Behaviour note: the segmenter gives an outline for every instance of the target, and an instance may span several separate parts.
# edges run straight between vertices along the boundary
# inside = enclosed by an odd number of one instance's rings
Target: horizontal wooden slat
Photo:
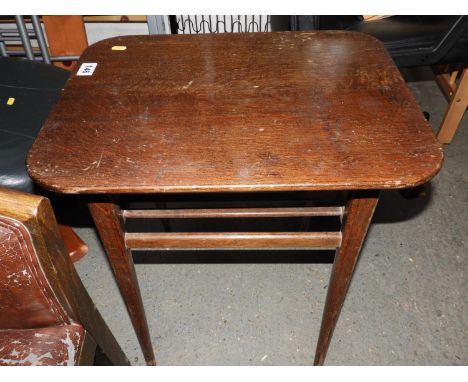
[[[339,247],[341,243],[341,232],[247,232],[183,233],[161,233],[125,233],[125,241],[128,248],[135,249],[243,249],[263,249],[267,248],[290,249],[323,248],[321,249],[335,248]]]
[[[250,218],[273,217],[293,217],[316,216],[341,216],[343,211],[343,207],[290,207],[288,208],[240,208],[218,209],[177,209],[155,210],[124,210],[122,215],[126,218]]]

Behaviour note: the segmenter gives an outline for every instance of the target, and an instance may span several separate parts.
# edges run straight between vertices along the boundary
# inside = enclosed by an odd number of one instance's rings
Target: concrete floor
[[[325,362],[330,365],[468,365],[467,252],[468,219],[468,119],[466,115],[452,144],[445,147],[446,158],[442,169],[419,198],[408,200],[391,191],[383,193]],[[157,360],[160,365],[308,365],[312,364],[331,265],[305,262],[299,263],[197,263],[171,264],[156,260],[151,264],[137,264],[136,269],[142,292]],[[86,287],[132,364],[144,365],[143,357],[106,259],[93,228],[84,226],[76,230],[90,246],[89,254],[76,265]],[[433,80],[409,83],[423,110],[429,111],[434,132],[438,128],[447,104]]]

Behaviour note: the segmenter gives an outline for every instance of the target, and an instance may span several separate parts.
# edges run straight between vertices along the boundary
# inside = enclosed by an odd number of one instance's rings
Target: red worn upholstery
[[[112,334],[83,285],[70,259],[49,201],[42,197],[0,187],[0,365],[93,365],[98,350],[100,364],[129,365],[130,363]]]
[[[29,233],[22,223],[5,217],[0,217],[0,329],[10,329],[33,328],[57,325],[71,324],[71,321],[66,312],[61,306],[48,282],[39,262]]]
[[[55,327],[35,329],[9,330],[0,330],[0,366],[71,366],[79,364],[85,333],[84,328],[80,325],[65,325]]]
[[[40,263],[29,232],[23,224],[15,220],[0,216],[0,365],[76,365],[79,359],[85,338],[85,331],[82,326],[74,323],[58,300],[45,275]]]

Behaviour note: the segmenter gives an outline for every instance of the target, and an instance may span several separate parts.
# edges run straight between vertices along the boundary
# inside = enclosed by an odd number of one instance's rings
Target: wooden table
[[[90,210],[112,266],[148,364],[154,364],[155,360],[130,249],[155,248],[337,248],[314,363],[322,365],[349,285],[354,268],[378,199],[379,190],[412,187],[429,181],[440,168],[443,155],[440,147],[401,76],[382,44],[370,36],[352,32],[320,32],[146,36],[119,37],[102,41],[88,48],[77,67],[85,63],[98,63],[92,75],[82,76],[72,74],[58,103],[42,129],[28,156],[29,173],[37,183],[50,190],[69,194],[90,194]],[[272,208],[122,210],[115,196],[151,194],[160,199],[166,196],[246,192],[249,196],[264,192],[273,193],[311,191],[347,191],[347,201],[341,205]],[[131,218],[329,216],[341,216],[343,228],[336,232],[285,232],[179,233],[175,232],[125,233],[124,219]]]

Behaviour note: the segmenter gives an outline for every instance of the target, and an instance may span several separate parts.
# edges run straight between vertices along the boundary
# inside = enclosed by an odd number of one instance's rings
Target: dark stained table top
[[[372,37],[355,32],[328,31],[324,32],[299,32],[119,37],[102,41],[88,48],[78,63],[98,63],[92,76],[71,75],[60,99],[41,131],[28,156],[28,170],[33,179],[45,188],[64,193],[130,193],[381,189],[415,186],[429,180],[440,169],[443,153],[417,104],[383,45]]]

